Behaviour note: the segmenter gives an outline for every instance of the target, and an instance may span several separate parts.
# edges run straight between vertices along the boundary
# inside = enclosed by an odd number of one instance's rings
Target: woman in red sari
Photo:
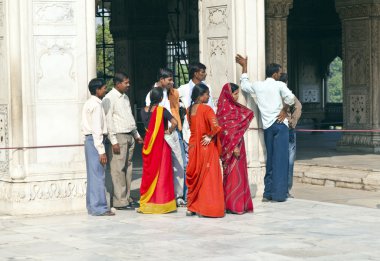
[[[224,199],[221,170],[219,162],[219,157],[221,148],[218,136],[221,128],[218,124],[214,111],[207,104],[209,97],[209,91],[207,86],[203,84],[199,84],[194,86],[191,97],[192,101],[187,114],[188,120],[190,127],[191,134],[189,142],[189,160],[186,171],[186,184],[188,188],[188,197],[187,206],[188,210],[186,215],[190,216],[196,214],[200,216],[213,217],[221,217],[225,216]]]
[[[239,86],[232,83],[224,84],[218,103],[217,118],[222,130],[220,137],[223,149],[221,155],[223,170],[223,183],[226,208],[226,212],[238,214],[242,214],[248,212],[253,212],[253,207],[248,180],[247,163],[246,153],[244,141],[244,134],[253,118],[255,114],[250,109],[237,102],[239,95]]]
[[[143,160],[143,169],[142,180],[140,188],[140,207],[137,211],[140,213],[151,214],[161,214],[171,212],[177,210],[174,192],[173,170],[172,165],[171,150],[164,138],[165,133],[170,134],[177,127],[177,122],[167,109],[157,105],[163,100],[163,88],[153,88],[150,95],[151,105],[142,109],[141,114],[144,123],[147,128],[142,154]],[[167,128],[169,120],[171,123],[171,127]]]

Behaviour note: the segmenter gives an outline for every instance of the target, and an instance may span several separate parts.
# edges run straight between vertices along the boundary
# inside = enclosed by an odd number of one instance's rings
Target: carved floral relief
[[[227,25],[227,6],[221,6],[217,7],[212,7],[208,8],[208,22],[210,25],[214,25],[214,26],[222,24]]]
[[[212,39],[208,39],[208,48],[209,52],[208,56],[209,62],[209,72],[211,80],[209,81],[216,85],[212,90],[218,90],[226,82],[228,82],[227,56],[227,50],[228,38],[214,38]],[[213,78],[217,76],[217,78]]]
[[[74,9],[71,3],[58,2],[56,3],[46,2],[48,3],[36,3],[34,6],[34,17],[35,23],[40,24],[70,24],[74,23]]]
[[[352,85],[361,85],[366,84],[368,76],[368,68],[369,64],[367,64],[368,61],[365,54],[366,51],[364,45],[363,48],[351,48],[347,50],[348,70],[349,84]]]

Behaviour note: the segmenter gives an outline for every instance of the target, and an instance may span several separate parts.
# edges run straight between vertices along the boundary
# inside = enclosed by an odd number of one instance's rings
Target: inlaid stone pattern
[[[0,105],[0,148],[4,148],[9,146],[8,129],[8,106],[6,105]],[[0,149],[0,175],[2,175],[8,173],[9,165],[9,151]]]
[[[349,112],[350,118],[350,124],[363,124],[367,123],[367,116],[368,112],[367,105],[367,99],[366,95],[350,95],[349,105],[350,114]]]
[[[317,88],[313,89],[309,88],[311,89],[304,89],[302,93],[302,102],[308,103],[312,103],[319,102],[319,90]]]

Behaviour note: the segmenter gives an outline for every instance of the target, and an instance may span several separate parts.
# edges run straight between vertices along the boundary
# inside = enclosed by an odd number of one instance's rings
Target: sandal
[[[177,207],[186,207],[187,205],[187,204],[182,198],[178,198],[177,197],[176,202]]]
[[[186,212],[186,216],[195,216],[196,214],[197,213],[187,210]]]

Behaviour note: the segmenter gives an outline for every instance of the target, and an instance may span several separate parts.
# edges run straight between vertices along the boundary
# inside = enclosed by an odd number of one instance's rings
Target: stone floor
[[[0,216],[0,260],[232,260],[380,260],[380,208],[380,192],[374,192],[333,187],[309,185],[296,183],[293,190],[296,199],[290,199],[284,203],[264,203],[254,200],[255,214],[229,215],[221,219],[185,217],[185,209],[180,209],[175,213],[164,215],[144,215],[131,211],[117,211],[116,217],[92,217],[84,213],[55,216],[25,217]],[[379,170],[379,154],[345,153],[336,152],[334,148],[337,136],[326,135],[306,136],[311,134],[299,134],[298,162],[304,164],[326,164],[347,170],[362,168]],[[141,161],[137,158],[135,162],[134,180],[132,184],[133,196],[137,197],[139,184],[141,177]],[[322,147],[320,140],[328,138]]]
[[[176,213],[161,215],[144,215],[131,211],[118,211],[115,217],[92,217],[82,213],[71,215],[35,217],[16,217],[4,216],[0,217],[0,260],[175,260],[321,260],[379,260],[380,252],[380,222],[380,210],[368,208],[296,199],[291,199],[284,203],[269,203],[255,202],[255,214],[229,215],[220,219],[186,217],[183,207]]]

